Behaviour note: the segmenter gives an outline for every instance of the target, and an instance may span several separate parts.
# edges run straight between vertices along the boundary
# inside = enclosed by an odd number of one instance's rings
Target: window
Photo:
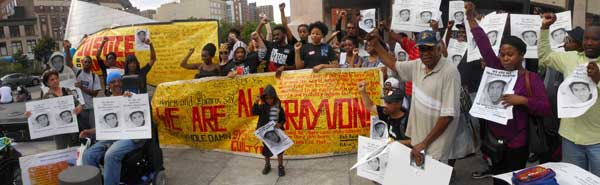
[[[0,26],[0,38],[5,38],[4,29],[4,27],[2,26]]]
[[[42,15],[38,18],[40,18],[40,22],[43,23],[45,23],[47,21],[47,17],[43,15]]]
[[[8,52],[6,43],[2,42],[1,44],[0,42],[0,55],[3,56],[8,56]]]
[[[24,26],[25,30],[27,36],[35,36],[35,29],[33,25],[26,25]]]
[[[13,54],[17,53],[19,51],[23,51],[22,42],[20,41],[13,41],[11,44]]]
[[[20,31],[18,26],[9,26],[10,36],[13,37],[20,37]]]
[[[58,20],[56,16],[51,16],[51,24],[53,25],[57,25],[57,22]]]
[[[27,43],[27,53],[32,54],[33,52],[34,47],[35,49],[36,44],[36,40],[28,40],[26,41]]]

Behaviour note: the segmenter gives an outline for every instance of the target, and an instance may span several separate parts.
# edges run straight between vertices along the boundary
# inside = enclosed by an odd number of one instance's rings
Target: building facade
[[[15,11],[14,9],[17,5],[17,1],[15,0],[4,0],[0,2],[0,20],[6,19],[10,16],[14,15]]]
[[[161,5],[156,11],[155,19],[160,21],[183,20],[192,18],[203,19],[224,19],[226,16],[226,7],[227,3],[222,0],[180,0],[180,2],[174,2]],[[209,11],[202,11],[207,10]]]
[[[157,10],[143,10],[145,11],[141,11],[140,14],[141,16],[151,19],[155,19],[156,11]]]
[[[11,56],[19,51],[28,56],[29,59],[33,59],[33,55],[32,51],[36,44],[37,40],[40,36],[37,19],[32,10],[33,0],[17,0],[15,5],[11,11],[14,11],[13,15],[9,16],[5,19],[0,20],[0,56]]]
[[[274,10],[272,5],[264,5],[262,6],[258,6],[256,11],[259,17],[261,16],[259,15],[263,15],[267,17],[267,19],[273,21],[274,19]]]
[[[247,22],[249,22],[251,21],[247,19],[250,17],[249,7],[247,1],[248,0],[233,0],[233,13],[234,17],[233,19],[235,24],[240,25],[242,25]]]

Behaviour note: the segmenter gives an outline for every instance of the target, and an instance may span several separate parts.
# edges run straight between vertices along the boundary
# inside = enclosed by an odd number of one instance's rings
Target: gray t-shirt
[[[83,71],[81,71],[79,75],[78,74],[77,79],[80,83],[82,87],[96,91],[97,90],[101,90],[100,82],[100,78],[95,74],[93,73],[87,73]],[[85,105],[82,107],[85,109],[93,109],[93,96],[82,91],[82,95],[83,95],[85,101]]]

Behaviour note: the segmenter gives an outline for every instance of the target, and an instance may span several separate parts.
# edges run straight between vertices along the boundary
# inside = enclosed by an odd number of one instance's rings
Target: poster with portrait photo
[[[275,156],[283,152],[289,148],[294,144],[293,142],[281,129],[275,128],[276,122],[272,121],[259,128],[254,132],[255,136],[265,144],[271,151],[274,156]]]
[[[151,138],[151,122],[148,94],[135,94],[130,97],[118,96],[113,97],[95,98],[93,100],[95,120],[96,122],[96,138],[99,140],[111,140],[134,139],[146,139]]]
[[[28,119],[28,125],[31,139],[34,139],[51,136],[69,133],[76,133],[79,131],[77,122],[77,118],[73,111],[75,107],[73,96],[63,96],[54,98],[35,101],[27,102],[26,104],[26,111],[31,112],[31,116]]]
[[[398,32],[404,31],[409,32],[419,32],[430,29],[429,22],[432,18],[433,19],[440,21],[439,26],[441,29],[444,25],[441,19],[441,15],[443,14],[439,11],[441,0],[422,0],[418,1],[410,0],[396,0],[392,6],[392,16],[391,29]]]
[[[149,29],[136,29],[135,32],[135,50],[140,51],[145,51],[150,49],[150,46],[144,42],[146,40],[150,38],[150,33]]]
[[[387,166],[388,156],[387,141],[368,138],[363,136],[359,136],[358,141],[357,162],[351,169],[357,168],[357,175],[364,178],[375,181],[379,183],[383,183],[383,179]]]
[[[457,31],[458,29],[456,26],[456,25],[461,24],[465,24],[466,22],[466,18],[464,6],[464,2],[462,1],[450,1],[449,4],[449,9],[448,20],[453,20],[455,25],[452,29],[452,30]]]
[[[504,125],[506,125],[508,120],[513,118],[512,112],[513,106],[505,107],[502,103],[501,97],[505,94],[512,94],[517,79],[518,71],[505,71],[486,67],[483,74],[474,102],[469,112],[473,116],[479,118],[484,119]]]
[[[79,102],[81,104],[85,104],[85,100],[82,93],[83,93],[80,88],[75,87],[76,79],[69,79],[61,81],[60,82],[60,86],[68,89],[75,97]],[[41,87],[43,93],[47,93],[49,89],[48,89],[42,82]]]
[[[383,140],[387,140],[389,136],[389,131],[388,129],[389,127],[387,123],[379,119],[378,116],[371,116],[370,139]]]
[[[556,22],[551,25],[550,25],[549,29],[550,33],[550,39],[549,37],[551,48],[555,51],[564,51],[563,45],[564,47],[565,38],[568,36],[567,31],[571,31],[572,27],[571,11],[564,11],[566,12],[556,13]]]
[[[467,50],[468,44],[467,42],[459,42],[458,40],[454,39],[450,39],[447,49],[448,55],[448,61],[449,61],[453,64],[458,66],[459,64],[462,60]]]
[[[397,142],[392,142],[389,146],[388,155],[393,157],[389,157],[386,169],[386,173],[384,175],[383,185],[413,184],[434,185],[445,185],[450,184],[450,179],[454,168],[432,158],[431,156],[427,155],[424,156],[424,163],[422,168],[417,168],[411,164],[411,149],[408,147]]]
[[[534,59],[538,58],[538,54],[537,50],[538,46],[538,36],[540,31],[541,23],[541,19],[539,15],[511,14],[510,22],[511,30],[511,35],[515,36],[519,38],[524,41],[527,46],[527,51],[524,57],[526,58],[530,58]]]
[[[402,47],[399,43],[396,43],[394,49],[394,54],[396,58],[396,61],[407,61],[409,60],[409,56],[408,54]]]
[[[559,87],[557,97],[557,112],[559,118],[573,118],[578,117],[584,114],[596,103],[598,96],[598,91],[597,84],[593,82],[591,78],[587,74],[587,64],[582,64],[577,66],[573,72],[563,81]]]
[[[504,31],[505,26],[508,16],[509,15],[505,13],[499,14],[494,13],[490,13],[483,18],[479,24],[486,34],[492,47],[492,48],[496,55],[498,55],[501,40],[505,30]],[[481,55],[470,31],[467,31],[467,38],[470,46],[468,50],[468,61],[472,61],[476,60],[481,59]],[[467,25],[467,30],[472,29]]]
[[[359,28],[369,33],[375,29],[377,25],[376,16],[376,9],[369,9],[365,10],[360,10],[360,14],[362,15],[362,19],[359,22]]]

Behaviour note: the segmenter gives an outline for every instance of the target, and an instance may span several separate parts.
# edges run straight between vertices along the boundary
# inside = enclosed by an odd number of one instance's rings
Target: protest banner
[[[546,163],[539,165],[543,167],[552,169],[556,174],[555,178],[558,184],[563,185],[595,185],[600,184],[600,177],[596,176],[588,171],[581,168],[573,164],[561,162],[553,163]],[[500,179],[509,183],[512,183],[512,179],[513,173],[516,173],[521,170],[515,171],[493,176],[495,178]]]
[[[371,116],[371,120],[370,137],[371,139],[382,140],[387,140],[389,136],[388,124],[385,122],[381,120],[380,120],[378,116]]]
[[[517,78],[518,72],[517,70],[511,71],[498,70],[492,68],[486,67],[483,74],[482,79],[477,92],[474,103],[469,112],[472,116],[484,119],[501,124],[506,125],[508,120],[513,118],[512,112],[513,106],[505,107],[502,103],[501,97],[505,94],[512,94]]]
[[[382,184],[387,165],[388,159],[388,146],[385,140],[381,140],[366,138],[368,137],[359,136],[358,140],[358,144],[357,163],[353,167],[353,168],[357,167],[357,175],[364,178],[375,181]]]
[[[362,17],[362,19],[359,23],[359,27],[363,30],[367,32],[370,32],[374,30],[376,26],[376,9],[368,9],[366,10],[361,10],[360,13]]]
[[[28,120],[28,126],[31,140],[44,137],[70,133],[75,133],[79,132],[77,118],[73,111],[75,107],[73,96],[63,96],[54,98],[35,101],[27,102],[26,105],[26,110],[32,113]]]
[[[537,50],[538,46],[538,36],[540,31],[541,23],[541,19],[539,15],[511,14],[510,23],[511,35],[515,36],[523,40],[527,47],[527,50],[524,57],[529,58],[538,59],[538,54]]]
[[[152,35],[145,36],[151,40],[156,51],[157,60],[147,77],[148,84],[157,85],[160,83],[186,79],[193,79],[197,71],[184,69],[179,66],[181,61],[188,52],[190,48],[196,48],[196,51],[200,51],[203,46],[209,43],[218,44],[218,25],[217,21],[184,21],[186,22],[157,23],[142,25],[127,26],[110,29],[106,29],[93,34],[83,40],[75,53],[73,61],[76,67],[81,67],[81,60],[86,56],[92,56],[93,63],[92,70],[98,74],[102,74],[95,56],[104,37],[108,37],[108,40],[103,49],[101,55],[104,61],[107,53],[114,52],[117,56],[117,67],[124,68],[125,60],[126,56],[135,54],[142,68],[150,59],[150,50],[136,50],[143,48],[137,48],[136,31],[145,30]],[[201,52],[196,52],[190,58],[189,63],[201,63]],[[213,62],[218,64],[218,57],[214,57]]]
[[[326,69],[314,74],[311,69],[305,70],[287,71],[283,73],[281,79],[274,78],[274,73],[262,73],[233,78],[215,77],[164,83],[157,87],[152,100],[154,118],[159,131],[159,138],[162,145],[185,145],[210,150],[224,151],[260,155],[262,147],[261,141],[253,135],[259,117],[251,115],[251,109],[256,97],[262,93],[262,88],[269,84],[275,87],[286,115],[285,132],[294,142],[294,146],[286,150],[286,157],[297,158],[304,158],[356,152],[357,136],[369,134],[371,114],[367,111],[358,93],[356,84],[363,80],[367,82],[369,97],[376,103],[381,103],[382,85],[382,75],[379,69],[352,68],[348,69]]]
[[[276,122],[272,121],[267,124],[257,129],[254,134],[258,138],[266,145],[274,156],[275,156],[281,153],[292,146],[294,143],[281,129],[275,128]]]
[[[109,140],[132,139],[146,139],[151,138],[151,120],[148,94],[137,94],[130,97],[116,96],[100,98],[94,98],[93,101],[94,112],[96,127],[96,136],[97,140]]]
[[[400,31],[419,32],[430,29],[429,21],[433,19],[434,20],[440,21],[439,27],[442,28],[444,24],[442,23],[441,18],[442,13],[439,11],[441,0],[423,0],[419,1],[409,0],[396,0],[392,7],[392,16],[391,29],[395,31]]]
[[[451,63],[458,66],[465,54],[467,50],[468,44],[467,42],[459,42],[458,40],[454,39],[450,39],[447,49],[448,55],[448,61],[449,61],[453,62]]]
[[[454,22],[454,26],[452,29],[452,30],[457,31],[458,29],[456,26],[456,25],[461,24],[465,25],[465,21],[466,17],[465,14],[466,10],[464,8],[464,1],[450,1],[449,4],[449,9],[448,20],[453,20]]]
[[[21,176],[23,185],[54,185],[58,184],[58,175],[64,170],[71,166],[75,166],[77,158],[77,147],[70,148],[42,153],[21,157],[19,159],[19,164],[21,171]]]
[[[580,116],[586,113],[596,102],[598,98],[598,91],[597,84],[588,76],[587,69],[587,64],[582,64],[577,66],[574,70],[561,84],[558,89],[557,100],[557,113],[559,118],[575,118]]]
[[[425,155],[423,167],[419,167],[411,165],[411,149],[397,142],[392,142],[389,146],[389,156],[394,156],[389,158],[384,179],[383,185],[413,184],[442,185],[446,185],[450,183],[450,179],[452,172],[452,167],[434,159],[430,155]]]
[[[504,32],[505,25],[509,14],[504,13],[500,14],[490,13],[483,18],[480,23],[480,27],[484,30],[494,51],[497,56],[498,54],[500,45]],[[470,31],[467,31],[467,38],[470,46],[468,49],[468,61],[472,61],[476,60],[481,59],[481,55],[477,46]],[[470,26],[467,26],[467,30],[471,30]]]
[[[564,48],[561,46],[564,46],[565,38],[568,36],[567,31],[570,31],[572,28],[571,11],[566,11],[559,13],[555,14],[556,16],[556,22],[551,25],[550,25],[549,29],[550,33],[550,40],[551,48],[555,51],[564,51]]]
[[[152,23],[157,21],[148,18],[123,11],[108,7],[83,1],[71,1],[67,23],[65,30],[65,34],[64,39],[70,41],[73,47],[78,47],[80,43],[79,42],[86,34],[88,35],[104,29],[119,26],[147,23]]]

